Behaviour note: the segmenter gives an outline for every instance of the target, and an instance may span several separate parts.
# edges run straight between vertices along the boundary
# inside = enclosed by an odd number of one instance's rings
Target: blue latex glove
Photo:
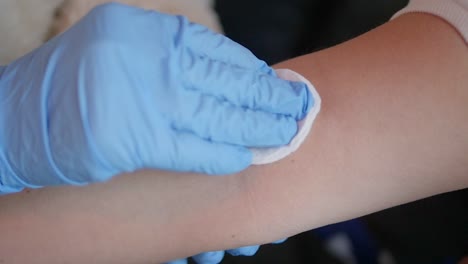
[[[211,252],[207,252],[196,255],[192,257],[196,263],[201,264],[216,264],[220,263],[223,259],[225,254],[225,251],[213,251]],[[255,245],[253,246],[247,246],[234,249],[228,250],[226,252],[233,256],[254,256],[260,247],[261,246]],[[165,264],[187,264],[189,260],[185,259],[181,259],[172,261]],[[276,241],[272,243],[275,244],[283,243],[286,239]]]
[[[314,101],[304,84],[284,81],[277,78],[270,68],[244,48],[223,36],[212,32],[201,25],[189,23],[184,17],[168,15],[114,3],[97,7],[68,31],[2,69],[0,80],[0,194],[18,191],[25,187],[36,188],[41,186],[66,184],[77,185],[107,180],[114,175],[146,168],[219,174],[237,173],[251,164],[251,152],[246,148],[252,146],[275,146],[288,143],[297,131],[296,121],[307,113]]]

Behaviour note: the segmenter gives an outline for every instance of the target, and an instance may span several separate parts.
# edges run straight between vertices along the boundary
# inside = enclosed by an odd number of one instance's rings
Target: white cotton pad
[[[279,69],[275,71],[279,77],[286,80],[303,82],[307,85],[314,99],[314,104],[305,118],[298,122],[298,131],[297,133],[289,144],[284,146],[271,148],[251,148],[253,155],[253,159],[252,164],[257,165],[272,163],[282,159],[297,150],[304,141],[309,133],[316,117],[320,110],[321,104],[321,98],[313,85],[305,78],[301,75],[289,69]]]

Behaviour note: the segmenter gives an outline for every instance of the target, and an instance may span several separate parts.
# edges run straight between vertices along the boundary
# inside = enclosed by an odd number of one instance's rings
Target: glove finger
[[[227,252],[233,256],[253,256],[258,250],[260,246],[258,245],[253,245],[255,246],[250,246],[240,247],[235,249],[227,250]]]
[[[270,147],[288,144],[297,131],[297,123],[295,119],[289,116],[274,114],[237,107],[227,102],[211,96],[202,95],[194,91],[188,91],[187,98],[191,98],[186,103],[184,112],[174,119],[178,121],[174,125],[178,130],[189,131],[203,138],[213,141],[223,143],[252,147]]]
[[[224,251],[213,251],[211,252],[207,252],[196,255],[192,257],[195,261],[196,263],[201,264],[217,264],[221,262],[224,256]]]
[[[246,168],[251,164],[252,158],[252,154],[248,149],[236,146],[207,141],[193,134],[185,132],[176,132],[172,141],[173,147],[168,150],[165,156],[167,160],[162,162],[167,166],[158,166],[159,168],[171,170],[187,171],[210,174],[229,174],[238,172]]]
[[[189,38],[189,49],[198,56],[205,57],[228,64],[233,65],[250,70],[263,72],[269,74],[275,75],[274,70],[263,61],[258,59],[251,51],[225,36],[221,34],[214,32],[203,25],[192,23],[189,27],[187,40]]]
[[[271,243],[273,244],[280,244],[286,241],[288,239],[286,238],[284,239],[278,240],[274,242]]]
[[[180,260],[176,260],[165,263],[166,264],[187,264],[188,262],[188,260],[186,259],[178,259]]]
[[[283,80],[277,77],[257,72],[231,66],[220,62],[205,58],[196,58],[189,54],[188,55],[190,62],[186,62],[184,77],[192,90],[197,90],[204,94],[211,95],[220,99],[228,101],[234,105],[251,109],[256,110],[279,114],[290,115],[298,120],[303,118],[314,104],[314,99],[308,89],[306,83]]]

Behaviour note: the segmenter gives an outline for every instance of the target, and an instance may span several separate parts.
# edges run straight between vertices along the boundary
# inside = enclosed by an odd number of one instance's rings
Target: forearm
[[[0,197],[0,260],[9,263],[156,263],[194,254],[210,248],[225,246],[239,240],[246,241],[250,231],[248,226],[250,221],[244,211],[241,194],[244,188],[240,177],[230,177],[220,178],[195,175],[149,171],[120,176],[107,183],[81,187],[66,187],[29,190],[22,193]],[[224,233],[225,226],[229,226],[229,235]],[[219,215],[220,205],[225,214]],[[226,240],[218,246],[222,236]]]
[[[290,68],[303,74],[315,84],[323,100],[322,110],[306,142],[295,154],[273,165],[253,167],[238,175],[220,178],[195,175],[153,172],[123,176],[108,183],[81,188],[56,188],[39,190],[0,198],[0,254],[6,263],[55,262],[73,261],[77,263],[140,263],[165,260],[204,251],[272,241],[312,228],[361,215],[435,194],[468,186],[468,125],[466,118],[468,103],[467,74],[468,54],[466,45],[453,29],[439,19],[426,15],[407,15],[352,41],[327,50],[292,60],[277,66]]]

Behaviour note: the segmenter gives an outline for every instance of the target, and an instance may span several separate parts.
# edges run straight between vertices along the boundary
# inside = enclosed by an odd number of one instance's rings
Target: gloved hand
[[[196,255],[192,257],[195,262],[199,264],[216,264],[220,263],[223,259],[225,254],[225,251],[213,251],[211,252],[207,252]],[[247,246],[234,249],[228,250],[226,252],[233,256],[253,256],[258,250],[261,246],[256,245],[254,246]],[[175,260],[165,264],[187,264],[189,260],[185,259]],[[287,239],[283,239],[272,243],[272,244],[276,244],[283,243]]]
[[[77,185],[106,180],[117,174],[145,168],[218,174],[234,173],[251,165],[251,154],[247,147],[276,146],[288,143],[297,131],[296,121],[307,113],[314,101],[304,84],[284,81],[276,78],[271,69],[244,48],[223,36],[212,32],[200,25],[190,23],[183,17],[163,14],[114,3],[97,7],[68,31],[2,69],[0,79],[0,193],[16,192],[25,187],[35,187],[66,184]]]

